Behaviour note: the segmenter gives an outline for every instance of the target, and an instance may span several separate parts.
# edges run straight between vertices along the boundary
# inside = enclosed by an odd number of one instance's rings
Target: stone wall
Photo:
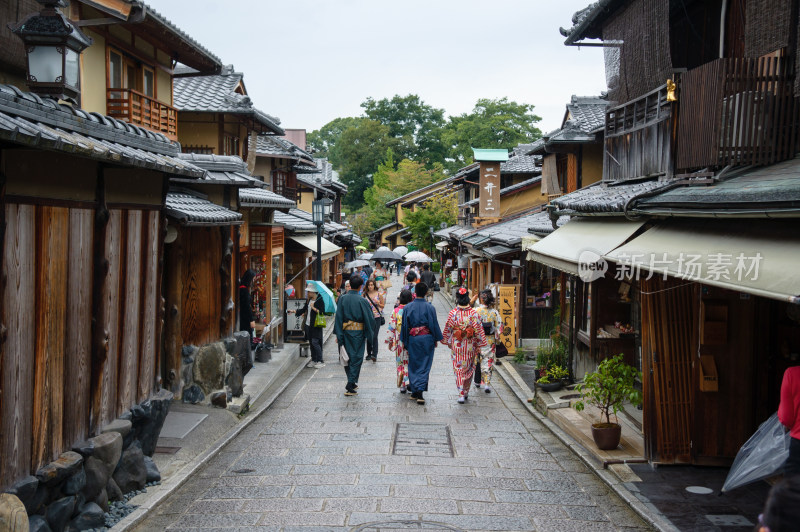
[[[30,531],[84,530],[103,527],[105,523],[104,513],[109,510],[109,501],[122,501],[124,494],[143,489],[146,484],[160,481],[160,474],[152,459],[157,441],[174,394],[162,389],[148,400],[136,406],[103,428],[99,435],[77,444],[54,461],[44,466],[35,473],[16,482],[8,491],[22,502],[28,515]]]
[[[199,404],[211,404],[225,409],[233,398],[243,396],[243,377],[253,364],[249,333],[241,331],[226,339],[199,347],[187,345],[182,348],[182,363],[180,379],[180,398],[184,403]]]

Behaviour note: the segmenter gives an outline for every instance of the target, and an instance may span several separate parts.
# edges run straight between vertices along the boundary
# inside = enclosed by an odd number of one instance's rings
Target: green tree
[[[406,210],[403,220],[404,225],[409,228],[414,242],[421,248],[430,248],[430,229],[432,225],[437,231],[441,224],[445,222],[448,226],[455,224],[457,217],[457,201],[456,194],[452,192],[447,192],[432,197],[416,207],[415,211]]]
[[[521,104],[503,98],[495,100],[479,99],[471,113],[451,117],[442,135],[443,142],[447,147],[451,159],[460,167],[467,165],[472,161],[472,148],[483,148],[512,149],[520,143],[532,142],[541,137],[541,131],[534,125],[542,119],[533,113],[534,106],[529,104]]]
[[[382,161],[388,149],[397,150],[399,146],[399,141],[389,136],[389,128],[379,122],[368,119],[364,119],[355,126],[346,128],[341,134],[334,151],[336,157],[330,161],[339,171],[341,180],[348,185],[348,192],[344,199],[347,206],[352,210],[356,210],[364,204],[364,192],[372,185],[372,176]]]
[[[339,166],[335,161],[337,157],[335,149],[344,130],[351,127],[357,127],[365,119],[362,117],[343,117],[332,120],[323,126],[318,130],[314,130],[307,135],[307,149],[317,157],[327,157],[334,166]]]
[[[426,163],[430,165],[444,162],[446,153],[441,137],[445,123],[444,110],[436,108],[424,103],[418,95],[411,94],[404,96],[396,95],[390,99],[375,100],[370,97],[361,104],[367,117],[380,122],[389,127],[389,135],[400,140],[403,148],[398,152],[401,158],[408,158]]]

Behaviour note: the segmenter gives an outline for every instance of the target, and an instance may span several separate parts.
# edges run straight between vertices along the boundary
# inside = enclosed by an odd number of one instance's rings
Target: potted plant
[[[641,391],[635,387],[635,379],[641,379],[641,372],[623,362],[623,355],[619,354],[600,363],[596,372],[588,373],[584,378],[584,382],[576,387],[577,391],[581,393],[582,398],[573,405],[576,410],[582,411],[587,403],[599,409],[605,421],[592,425],[592,437],[600,450],[611,450],[616,448],[619,444],[621,436],[621,428],[618,422],[617,414],[626,401],[637,407],[642,403]],[[610,416],[613,412],[616,421],[611,422]]]
[[[543,391],[551,392],[559,390],[563,386],[564,380],[568,377],[569,373],[565,367],[558,364],[554,364],[547,369],[545,374],[538,379],[537,384]]]

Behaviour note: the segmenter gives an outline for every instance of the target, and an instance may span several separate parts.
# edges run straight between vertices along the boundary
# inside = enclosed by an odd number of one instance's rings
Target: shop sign
[[[479,181],[480,185],[479,200],[479,218],[500,218],[500,162],[496,161],[492,162],[480,161],[480,174]]]
[[[503,323],[503,331],[501,340],[508,350],[513,353],[516,349],[517,341],[517,316],[519,287],[516,285],[500,285],[498,289],[497,302],[497,307]]]

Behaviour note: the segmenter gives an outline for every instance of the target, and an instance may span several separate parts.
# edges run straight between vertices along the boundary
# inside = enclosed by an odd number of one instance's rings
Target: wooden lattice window
[[[250,248],[253,250],[266,250],[266,234],[263,232],[253,232],[250,236]]]
[[[284,239],[283,231],[283,227],[273,227],[271,237],[272,235],[272,245],[273,249],[278,248],[282,248]]]

